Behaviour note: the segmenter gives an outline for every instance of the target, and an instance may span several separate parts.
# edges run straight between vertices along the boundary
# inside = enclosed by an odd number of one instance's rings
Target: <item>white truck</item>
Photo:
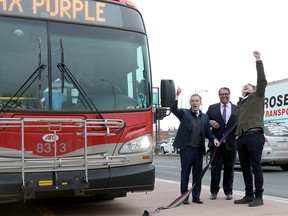
[[[265,101],[265,110],[264,121],[267,122],[281,122],[287,126],[288,126],[288,78],[272,82],[269,82],[266,88]]]
[[[279,165],[283,170],[288,171],[288,79],[283,79],[273,82],[269,82],[266,88],[265,99],[264,127],[264,132],[266,140],[263,150],[262,157],[262,165]]]

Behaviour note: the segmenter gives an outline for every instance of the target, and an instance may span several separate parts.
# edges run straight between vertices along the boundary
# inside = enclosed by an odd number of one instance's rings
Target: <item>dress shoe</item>
[[[254,201],[249,202],[249,207],[254,207],[259,206],[264,204],[263,201],[263,199],[258,197],[256,197],[252,200]]]
[[[233,198],[234,197],[230,194],[227,194],[226,196],[226,200],[232,200]]]
[[[234,204],[245,204],[253,201],[254,197],[255,196],[251,196],[245,195],[242,199],[236,200],[235,199]]]
[[[193,202],[199,204],[203,204],[203,201],[199,198],[197,199],[193,199]]]
[[[187,199],[183,201],[184,206],[185,205],[189,205],[190,203],[188,199]]]
[[[210,197],[211,200],[213,200],[217,199],[217,194],[213,194],[213,192]]]

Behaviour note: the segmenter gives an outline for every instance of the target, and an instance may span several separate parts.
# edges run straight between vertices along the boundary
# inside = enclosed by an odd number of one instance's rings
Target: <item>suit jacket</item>
[[[192,118],[193,118],[191,109],[178,109],[178,100],[176,100],[173,104],[171,108],[171,112],[180,120],[180,124],[174,141],[173,146],[182,150],[186,148],[190,140],[191,136],[191,132],[193,124],[192,123]],[[211,141],[213,141],[216,137],[212,134],[209,123],[209,119],[207,115],[203,113],[202,113],[200,109],[199,112],[202,124],[201,131],[201,142],[203,154],[207,153],[206,152],[205,141],[205,137]]]
[[[216,137],[216,138],[220,141],[224,135],[237,121],[237,117],[236,113],[237,107],[235,104],[230,103],[231,105],[231,115],[226,125],[224,121],[221,114],[221,103],[215,103],[217,104],[210,105],[206,113],[209,117],[210,120],[214,120],[218,122],[220,126],[218,129],[216,129],[212,128],[212,132]],[[225,140],[225,142],[220,145],[225,145],[226,149],[232,151],[236,150],[236,145],[235,136],[236,126],[233,131],[229,134]],[[214,147],[214,144],[210,143],[209,144],[209,148]]]

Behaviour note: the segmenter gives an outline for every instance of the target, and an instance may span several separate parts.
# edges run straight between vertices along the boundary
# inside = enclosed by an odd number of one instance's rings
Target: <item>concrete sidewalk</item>
[[[154,212],[159,207],[166,206],[173,202],[176,198],[180,196],[179,191],[179,183],[175,182],[156,179],[155,190],[147,193],[129,193],[126,198],[121,198],[109,201],[111,207],[113,207],[117,212],[107,210],[100,214],[109,216],[116,215],[134,216],[138,215],[141,216],[146,209],[151,215],[166,216],[184,216],[189,215],[222,216],[229,215],[238,216],[266,216],[270,215],[277,216],[288,216],[288,199],[277,198],[277,197],[264,196],[264,205],[257,207],[249,207],[248,204],[236,205],[234,203],[234,199],[238,199],[243,197],[243,192],[234,191],[233,198],[232,200],[226,200],[222,191],[219,192],[217,200],[210,200],[210,195],[209,188],[204,186],[201,193],[201,198],[204,202],[204,204],[198,204],[192,203],[188,205],[181,205],[172,209],[161,210],[158,214]],[[191,200],[191,195],[189,199]]]

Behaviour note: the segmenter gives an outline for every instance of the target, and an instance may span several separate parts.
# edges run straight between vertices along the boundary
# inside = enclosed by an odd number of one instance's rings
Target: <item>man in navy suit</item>
[[[178,97],[182,91],[182,89],[178,87],[176,94],[176,99],[175,103],[171,106],[171,112],[180,120],[180,124],[174,141],[173,146],[180,149],[181,173],[181,187],[180,185],[181,194],[185,193],[188,189],[189,177],[193,166],[193,181],[192,198],[194,203],[203,204],[203,202],[200,198],[201,188],[201,175],[203,163],[203,156],[205,153],[205,137],[218,146],[219,143],[215,136],[212,134],[209,123],[209,119],[207,115],[203,113],[199,109],[201,102],[201,98],[198,94],[194,94],[190,97],[190,101],[191,109],[178,109]],[[188,198],[182,204],[189,204]]]
[[[236,143],[235,136],[237,117],[236,112],[237,106],[230,102],[230,90],[226,87],[221,87],[218,93],[220,100],[220,102],[209,106],[209,107],[206,113],[209,117],[210,121],[209,122],[212,128],[212,132],[218,140],[221,140],[224,135],[230,128],[234,126],[234,130],[230,132],[217,149],[215,149],[215,145],[213,143],[209,143],[209,146],[211,155],[216,151],[214,157],[211,162],[211,175],[210,190],[211,194],[210,199],[215,200],[219,191],[220,187],[219,186],[221,178],[221,171],[224,166],[223,181],[223,190],[227,200],[232,200],[233,189],[234,171],[234,166],[236,155]]]

